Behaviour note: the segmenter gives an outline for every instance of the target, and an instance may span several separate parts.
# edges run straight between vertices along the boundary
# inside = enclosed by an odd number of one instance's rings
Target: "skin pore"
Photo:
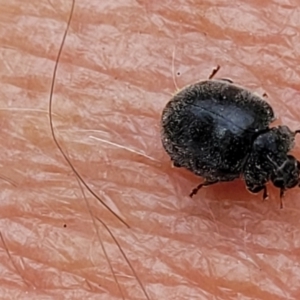
[[[7,299],[170,299],[299,299],[300,290],[293,282],[299,277],[299,190],[295,188],[286,194],[283,211],[279,209],[279,194],[271,186],[269,200],[262,203],[261,197],[249,194],[242,180],[204,188],[191,200],[188,195],[202,180],[187,171],[173,168],[160,143],[159,123],[161,111],[176,89],[174,81],[179,89],[198,80],[207,78],[216,64],[221,66],[218,76],[230,79],[260,94],[267,93],[279,122],[295,130],[299,127],[299,73],[294,66],[299,65],[295,38],[300,27],[295,25],[292,5],[283,7],[269,1],[262,10],[259,1],[245,4],[204,1],[175,1],[172,5],[157,1],[76,1],[72,15],[72,1],[10,1],[0,6],[2,24],[0,48],[2,60],[0,69],[1,99],[1,231],[0,248],[2,273],[0,295]],[[293,156],[300,158],[298,136]]]

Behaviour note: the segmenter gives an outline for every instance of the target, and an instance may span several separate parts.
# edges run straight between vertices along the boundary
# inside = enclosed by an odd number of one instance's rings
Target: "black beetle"
[[[235,84],[228,80],[223,79],[219,80],[211,79],[205,81],[201,81],[186,87],[173,96],[163,110],[161,121],[161,136],[163,146],[170,157],[175,167],[183,167],[204,178],[204,182],[191,192],[190,197],[196,194],[201,187],[224,181],[231,181],[242,176],[248,189],[252,193],[263,191],[263,200],[268,197],[266,185],[269,180],[280,190],[280,205],[282,209],[282,199],[285,191],[299,184],[300,163],[297,159],[287,153],[293,148],[295,136],[300,130],[293,132],[286,126],[281,126],[269,128],[270,123],[275,120],[273,109],[264,99]]]

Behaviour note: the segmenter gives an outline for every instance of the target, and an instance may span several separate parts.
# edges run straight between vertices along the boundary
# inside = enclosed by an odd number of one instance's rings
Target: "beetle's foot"
[[[268,194],[267,187],[264,185],[260,186],[254,186],[248,187],[248,190],[252,193],[256,194],[263,190],[263,201],[267,200],[268,198]]]
[[[283,200],[285,193],[285,189],[281,188],[280,191],[280,209],[284,208],[283,207]]]
[[[267,187],[265,185],[263,188],[263,201],[264,201],[268,200],[269,196],[267,191]]]
[[[204,183],[200,183],[202,184],[199,184],[196,188],[195,187],[189,195],[190,198],[191,196],[191,198],[198,193],[199,190],[203,187]]]

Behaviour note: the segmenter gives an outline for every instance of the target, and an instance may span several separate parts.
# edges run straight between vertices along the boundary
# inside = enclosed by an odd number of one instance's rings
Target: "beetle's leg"
[[[217,67],[213,69],[213,70],[209,77],[208,78],[209,80],[213,79],[220,69],[220,67],[218,64]],[[225,78],[217,78],[216,80],[224,81],[229,83],[233,84],[233,81],[231,79]]]
[[[215,180],[217,181],[205,181],[197,186],[197,187],[193,189],[189,196],[192,198],[193,196],[197,194],[198,191],[203,187],[211,185],[216,183],[219,181]]]
[[[220,65],[216,65],[218,66],[212,70],[212,72],[208,78],[209,80],[213,79],[220,69]],[[232,84],[234,82],[230,79],[226,78],[217,78],[216,80],[224,81]]]
[[[285,189],[281,188],[280,191],[280,209],[284,208],[283,207],[283,201],[282,201],[285,194]]]
[[[258,193],[263,190],[263,201],[269,198],[268,197],[267,187],[264,185],[260,186],[258,186],[248,187],[248,190],[252,193]]]
[[[218,64],[217,67],[212,70],[212,72],[208,78],[209,80],[213,78],[217,73],[220,69],[220,67]]]
[[[182,166],[178,163],[173,161],[171,161],[171,167],[173,168],[177,167],[175,168],[179,168]]]
[[[300,133],[300,130],[297,130],[293,133],[295,133],[295,135]]]

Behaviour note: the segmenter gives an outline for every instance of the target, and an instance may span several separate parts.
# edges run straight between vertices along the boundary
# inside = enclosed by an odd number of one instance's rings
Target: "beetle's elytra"
[[[287,126],[269,127],[270,123],[275,119],[272,107],[262,98],[226,80],[206,80],[188,86],[177,93],[167,104],[162,113],[161,126],[161,132],[162,144],[176,167],[183,167],[204,178],[204,182],[191,192],[192,197],[201,187],[224,181],[231,181],[239,177],[243,178],[248,190],[253,193],[263,192],[264,200],[268,196],[266,184],[270,181],[280,190],[281,208],[283,194],[287,189],[295,187],[299,182],[300,164],[294,156],[288,154],[293,147],[295,135],[300,131],[291,131]]]

